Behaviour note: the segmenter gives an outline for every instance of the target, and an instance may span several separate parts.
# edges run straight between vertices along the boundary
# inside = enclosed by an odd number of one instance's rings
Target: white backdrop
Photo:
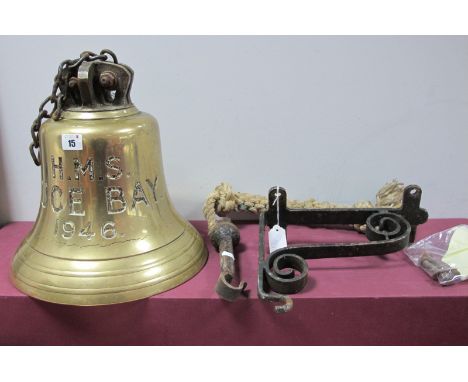
[[[139,108],[156,116],[160,124],[165,171],[170,194],[177,209],[187,218],[199,219],[204,198],[211,189],[222,180],[230,182],[236,190],[266,194],[270,186],[279,184],[285,187],[292,198],[313,197],[346,203],[361,199],[373,199],[377,188],[395,177],[406,183],[418,183],[423,189],[422,203],[432,217],[468,217],[468,37],[121,37],[78,37],[0,37],[0,221],[19,220],[34,220],[39,206],[40,172],[29,157],[30,127],[40,103],[50,92],[58,64],[64,59],[77,57],[81,51],[108,48],[116,52],[120,61],[131,66],[135,72],[132,99]]]

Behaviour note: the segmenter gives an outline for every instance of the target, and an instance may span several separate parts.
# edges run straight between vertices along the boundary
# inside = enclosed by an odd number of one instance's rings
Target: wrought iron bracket
[[[259,216],[259,240],[258,295],[260,299],[280,303],[274,307],[277,313],[287,312],[292,309],[293,303],[291,298],[287,295],[300,292],[306,286],[308,275],[308,266],[305,260],[327,258],[369,256],[376,256],[383,255],[401,250],[414,241],[417,226],[427,221],[429,215],[425,209],[420,208],[420,203],[422,191],[420,187],[415,185],[409,185],[404,190],[401,208],[344,208],[322,209],[287,209],[287,194],[285,189],[281,187],[274,187],[270,189],[268,196],[268,209]],[[270,228],[277,224],[286,230],[288,225],[303,225],[315,227],[351,225],[366,225],[365,235],[370,242],[344,243],[322,243],[291,245],[278,249],[269,254],[266,253],[264,239],[266,227]]]

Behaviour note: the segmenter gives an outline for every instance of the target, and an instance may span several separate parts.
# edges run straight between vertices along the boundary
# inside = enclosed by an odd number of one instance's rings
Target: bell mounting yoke
[[[77,67],[73,67],[64,69],[60,86],[61,92],[66,95],[63,108],[64,110],[77,111],[115,110],[132,106],[130,95],[134,72],[130,67],[116,62],[110,62],[99,60],[94,61],[84,61]]]
[[[417,225],[427,222],[428,214],[425,209],[420,208],[420,202],[422,191],[420,187],[415,185],[409,185],[404,190],[401,208],[338,208],[316,209],[287,209],[287,194],[285,189],[280,187],[271,188],[268,195],[268,209],[260,215],[259,222],[258,295],[260,299],[281,303],[275,307],[276,312],[281,313],[291,310],[293,305],[292,300],[287,294],[299,293],[306,286],[308,273],[308,266],[305,260],[310,259],[368,256],[379,256],[401,250],[414,241]],[[271,228],[277,224],[286,230],[288,225],[304,225],[314,227],[328,227],[348,225],[366,225],[365,235],[370,242],[346,243],[322,243],[289,245],[266,255],[264,239],[266,225]]]

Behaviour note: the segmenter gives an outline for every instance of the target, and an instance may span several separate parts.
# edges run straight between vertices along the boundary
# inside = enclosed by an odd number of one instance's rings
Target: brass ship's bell
[[[33,229],[17,251],[12,266],[12,280],[16,287],[32,297],[60,304],[83,305],[113,304],[144,298],[170,289],[188,280],[202,268],[207,258],[207,252],[201,237],[195,229],[176,212],[170,201],[163,172],[158,123],[153,117],[140,111],[132,104],[129,94],[134,73],[128,66],[118,63],[112,51],[104,50],[99,55],[89,52],[83,53],[79,59],[64,61],[59,68],[52,95],[46,99],[32,129],[34,141],[30,147],[32,156],[42,169],[42,193],[38,217]],[[49,101],[54,107],[53,113],[43,112],[44,106]],[[41,127],[41,119],[49,117]]]

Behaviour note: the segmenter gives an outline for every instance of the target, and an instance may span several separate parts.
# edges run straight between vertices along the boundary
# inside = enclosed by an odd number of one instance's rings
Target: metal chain
[[[118,63],[116,55],[112,51],[105,49],[98,54],[88,51],[82,52],[79,58],[70,60],[65,60],[59,65],[57,74],[54,78],[53,86],[51,94],[40,104],[38,116],[34,120],[31,127],[32,142],[29,147],[30,154],[34,162],[37,166],[41,166],[41,161],[39,135],[40,129],[44,119],[52,118],[54,121],[61,119],[62,107],[67,98],[66,90],[63,94],[60,90],[59,86],[63,80],[62,76],[65,69],[74,69],[86,61],[88,62],[98,60],[106,61],[109,55],[112,58],[114,63]],[[46,107],[49,103],[53,110],[49,111]],[[63,84],[64,86],[65,90],[69,87],[67,82]]]

